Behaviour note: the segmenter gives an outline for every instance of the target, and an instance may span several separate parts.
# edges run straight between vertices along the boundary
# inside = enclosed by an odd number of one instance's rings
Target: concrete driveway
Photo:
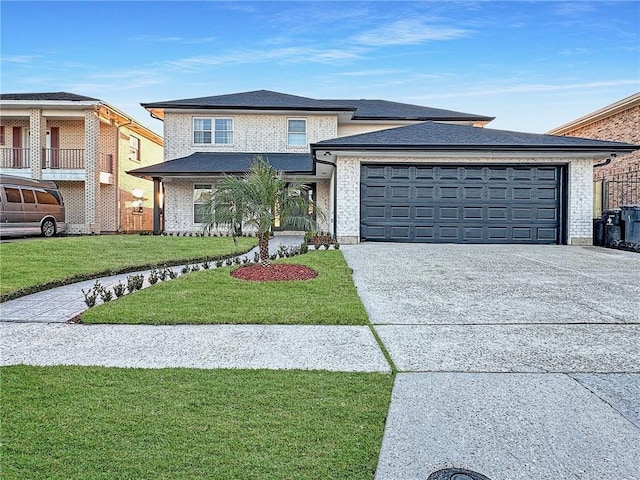
[[[496,245],[438,245],[370,243],[343,247],[345,258],[354,271],[354,280],[374,327],[398,369],[376,479],[425,479],[440,468],[457,467],[479,472],[493,480],[568,479],[595,480],[640,478],[640,277],[640,254],[591,247]]]

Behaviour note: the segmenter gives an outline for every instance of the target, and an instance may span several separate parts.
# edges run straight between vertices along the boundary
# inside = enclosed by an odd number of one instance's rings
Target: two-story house
[[[48,93],[0,94],[0,173],[55,181],[63,196],[66,208],[67,233],[86,234],[92,233],[150,231],[153,225],[153,213],[152,182],[127,175],[126,170],[161,162],[163,157],[163,138],[114,107],[98,99],[64,92]]]
[[[329,215],[322,228],[344,243],[367,241],[492,243],[591,244],[591,167],[594,160],[635,150],[635,146],[622,143],[486,129],[490,117],[380,100],[320,100],[262,90],[235,94],[142,104],[153,116],[164,121],[165,162],[128,172],[155,181],[155,231],[198,231],[203,227],[202,204],[215,192],[216,184],[224,174],[243,174],[258,153],[288,177],[303,180],[310,188],[311,200]],[[282,227],[276,219],[274,227]]]

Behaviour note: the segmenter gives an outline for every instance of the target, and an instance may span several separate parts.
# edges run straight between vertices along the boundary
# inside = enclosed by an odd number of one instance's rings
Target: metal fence
[[[619,208],[624,205],[636,205],[640,204],[640,166],[631,170],[613,175],[596,172],[594,179],[594,210],[593,214],[594,218],[599,218],[604,210],[614,208]]]

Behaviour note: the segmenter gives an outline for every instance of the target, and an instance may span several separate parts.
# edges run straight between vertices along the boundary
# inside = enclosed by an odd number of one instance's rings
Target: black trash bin
[[[621,207],[621,219],[624,225],[624,241],[628,244],[636,244],[640,243],[640,205],[630,205]]]
[[[601,218],[597,218],[593,220],[593,246],[604,246],[604,239],[605,221]]]
[[[621,209],[611,209],[602,211],[602,219],[604,223],[604,246],[609,247],[617,247],[623,239],[622,230],[621,213]]]

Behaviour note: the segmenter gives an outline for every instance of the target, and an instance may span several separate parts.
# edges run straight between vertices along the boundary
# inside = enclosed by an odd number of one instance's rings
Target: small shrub
[[[165,267],[163,268],[158,269],[158,277],[161,281],[165,281],[167,278],[167,268]]]
[[[241,261],[239,257],[235,257],[234,259],[233,257],[233,263],[236,265],[240,265],[241,263]]]
[[[242,264],[245,265],[250,261],[248,257],[243,257],[242,260]]]
[[[334,248],[337,250],[341,249],[340,248],[340,244],[336,241],[334,244]]]
[[[102,289],[100,293],[100,297],[103,302],[108,302],[112,300],[113,298],[113,292],[110,290],[103,288]]]
[[[116,296],[116,298],[120,298],[124,296],[126,287],[124,283],[118,282],[113,288],[113,290]]]
[[[191,266],[191,270],[192,272],[199,271],[200,269],[200,267],[196,264],[195,264]]]
[[[182,274],[186,274],[190,272],[191,271],[190,266],[186,265],[182,267],[181,272]]]
[[[202,267],[205,271],[206,270],[210,269],[210,263],[207,261],[206,261],[202,263]]]
[[[95,285],[94,287],[85,292],[84,288],[82,291],[84,298],[85,304],[90,308],[94,306],[95,306],[96,302],[99,292],[95,290]]]
[[[255,251],[254,254],[253,263],[259,263],[260,261],[260,256],[259,252]]]
[[[144,275],[140,274],[136,275],[129,275],[127,278],[127,287],[128,293],[133,293],[134,291],[142,289],[144,281]]]
[[[303,242],[300,246],[300,252],[301,254],[305,254],[308,253],[309,248],[307,243],[305,242]]]
[[[158,270],[156,268],[152,268],[150,272],[148,280],[151,285],[155,285],[160,279],[160,275]]]
[[[173,279],[177,278],[178,275],[177,274],[174,270],[170,268],[166,268],[166,272],[169,278],[172,279]]]
[[[223,267],[224,265],[224,260],[217,260],[215,263],[216,267],[219,268]]]

